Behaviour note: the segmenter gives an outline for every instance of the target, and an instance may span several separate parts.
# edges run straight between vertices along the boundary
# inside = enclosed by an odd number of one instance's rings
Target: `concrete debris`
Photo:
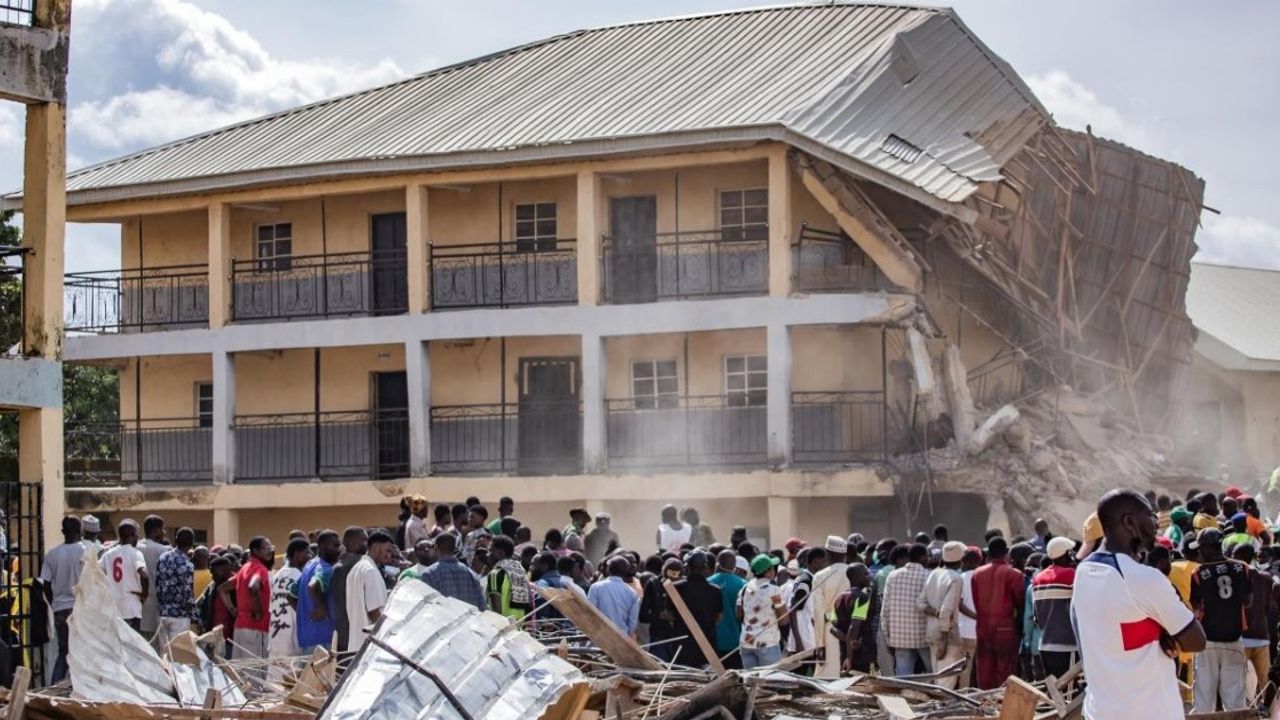
[[[976,423],[974,405],[968,384],[966,370],[961,357],[959,347],[949,343],[943,354],[943,368],[946,384],[947,396],[955,439],[958,446],[969,447]]]
[[[1014,425],[1020,417],[1018,409],[1012,405],[1005,405],[986,419],[973,434],[972,438],[966,447],[967,453],[971,455],[979,455],[989,447],[994,440]]]

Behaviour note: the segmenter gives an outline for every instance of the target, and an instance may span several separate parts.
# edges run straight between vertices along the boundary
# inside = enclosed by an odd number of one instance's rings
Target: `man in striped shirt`
[[[1033,576],[1031,589],[1033,602],[1035,624],[1041,630],[1040,652],[1046,673],[1059,678],[1072,667],[1073,654],[1077,651],[1075,634],[1070,615],[1070,609],[1075,576],[1072,550],[1075,544],[1067,538],[1057,537],[1050,540],[1047,546],[1047,553],[1053,564]]]

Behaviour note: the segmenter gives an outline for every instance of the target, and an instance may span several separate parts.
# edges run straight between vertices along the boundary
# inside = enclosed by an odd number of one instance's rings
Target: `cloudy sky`
[[[762,4],[748,0],[472,0],[446,3],[423,0],[269,0],[74,0],[69,121],[69,163],[73,168],[254,116],[399,78],[557,33],[625,21]],[[960,17],[996,52],[1014,65],[1062,125],[1079,129],[1090,123],[1096,133],[1186,165],[1207,181],[1206,203],[1223,214],[1203,213],[1199,260],[1280,269],[1280,204],[1273,199],[1277,186],[1270,173],[1280,154],[1274,119],[1280,111],[1280,46],[1273,38],[1280,21],[1280,3],[1257,1],[1210,5],[1186,0],[1034,2],[1029,0],[955,0]],[[67,270],[103,269],[119,265],[115,226],[76,225],[69,230]],[[21,181],[21,109],[12,103],[0,103],[0,186],[17,187]]]

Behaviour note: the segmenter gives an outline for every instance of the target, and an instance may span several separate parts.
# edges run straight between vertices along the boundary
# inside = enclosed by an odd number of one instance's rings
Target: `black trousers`
[[[67,657],[69,642],[69,630],[68,621],[72,611],[68,610],[54,612],[55,627],[58,650],[51,680],[55,684],[67,678],[69,671]]]
[[[1073,652],[1051,651],[1044,651],[1042,650],[1040,654],[1044,668],[1045,673],[1060,678],[1071,668]]]

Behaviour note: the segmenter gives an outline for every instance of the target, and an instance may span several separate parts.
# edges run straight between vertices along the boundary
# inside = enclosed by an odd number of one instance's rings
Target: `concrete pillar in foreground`
[[[772,150],[768,159],[768,250],[769,296],[774,297],[788,297],[792,288],[793,259],[792,240],[791,172],[787,155],[788,146],[780,145]]]
[[[234,427],[235,413],[235,363],[234,354],[222,351],[212,353],[213,377],[212,477],[215,483],[234,483],[236,460]]]
[[[424,185],[411,184],[406,187],[406,259],[408,276],[407,281],[409,314],[420,314],[429,308],[430,282],[428,259],[430,241],[428,215],[428,188]]]
[[[232,544],[247,546],[248,538],[240,538],[240,519],[238,510],[221,508],[216,508],[213,512],[213,523],[211,544],[220,544],[226,546]]]
[[[770,496],[767,500],[767,509],[769,528],[769,547],[776,548],[782,548],[787,540],[797,535],[797,523],[795,503],[791,497],[782,497]]]
[[[213,203],[208,206],[208,311],[210,328],[219,328],[228,324],[233,316],[233,295],[231,245],[231,206],[226,203]]]
[[[430,467],[430,423],[431,389],[430,357],[427,343],[415,340],[405,343],[405,361],[408,395],[409,470],[412,477],[423,477],[428,475]]]
[[[581,170],[577,176],[577,210],[576,239],[578,302],[583,305],[598,305],[601,301],[602,237],[607,223],[603,207],[603,195],[600,176],[589,170]]]
[[[769,463],[774,469],[790,465],[792,451],[791,374],[792,361],[789,328],[783,324],[774,323],[767,326],[767,361],[768,365],[767,392],[767,448]]]
[[[582,441],[585,474],[596,474],[604,472],[607,463],[606,444],[606,417],[604,404],[606,363],[604,352],[604,339],[597,335],[582,335],[581,340],[582,345],[581,362],[582,385],[580,395],[583,406],[583,436]]]

